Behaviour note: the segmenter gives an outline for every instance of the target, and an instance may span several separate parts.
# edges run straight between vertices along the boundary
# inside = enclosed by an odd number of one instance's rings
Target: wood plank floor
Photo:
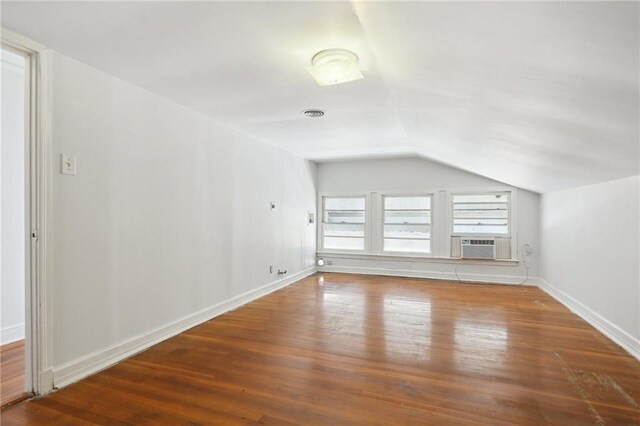
[[[23,340],[0,346],[0,406],[5,407],[5,406],[21,400],[29,395],[24,391],[25,357],[25,349],[24,340]]]
[[[148,424],[189,425],[207,424],[403,425],[422,424],[435,425],[474,424],[567,425],[640,424],[640,363],[537,288],[447,283],[426,280],[319,273],[289,287],[187,331],[109,369],[45,397],[25,402],[2,412],[2,425]]]

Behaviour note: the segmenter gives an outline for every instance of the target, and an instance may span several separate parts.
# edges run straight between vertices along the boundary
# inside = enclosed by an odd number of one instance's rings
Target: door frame
[[[37,395],[43,395],[53,390],[53,361],[51,325],[51,258],[48,246],[51,242],[51,183],[52,171],[51,150],[52,146],[51,129],[52,110],[51,77],[52,52],[42,45],[10,31],[1,28],[1,42],[2,46],[25,55],[25,79],[26,83],[25,112],[25,138],[27,159],[25,176],[26,198],[26,237],[30,244],[26,244],[26,260],[25,359],[25,389]]]

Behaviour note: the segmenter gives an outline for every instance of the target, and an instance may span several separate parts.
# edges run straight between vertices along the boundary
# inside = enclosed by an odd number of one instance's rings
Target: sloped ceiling
[[[638,174],[640,170],[639,133],[639,3],[554,2],[188,2],[3,2],[2,26],[102,70],[306,158],[322,161],[359,156],[385,156],[412,153],[527,189],[545,192]],[[366,79],[330,87],[318,87],[305,70],[314,53],[333,46],[357,52]],[[306,108],[326,109],[326,117],[309,120],[300,113]]]

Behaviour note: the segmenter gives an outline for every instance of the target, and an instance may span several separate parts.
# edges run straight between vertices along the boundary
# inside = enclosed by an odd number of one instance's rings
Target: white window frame
[[[352,253],[356,253],[363,254],[370,253],[371,215],[371,197],[370,193],[358,192],[360,193],[322,193],[318,194],[318,219],[317,234],[319,251],[326,253],[341,253],[345,254]],[[347,250],[325,249],[324,244],[324,210],[325,198],[364,198],[365,202],[364,243],[364,250]]]
[[[433,192],[382,192],[379,197],[378,208],[378,214],[377,231],[375,237],[379,249],[378,254],[394,256],[415,257],[420,258],[429,257],[433,257],[434,249],[434,214],[435,210],[434,205],[435,199]],[[385,197],[428,197],[430,206],[429,213],[429,231],[430,235],[429,240],[429,253],[424,253],[393,251],[385,251],[384,248],[385,203],[384,201]]]
[[[507,189],[503,190],[488,190],[466,191],[456,191],[450,193],[449,202],[449,218],[450,216],[449,230],[451,237],[473,237],[496,238],[512,238],[514,226],[514,220],[513,209],[515,205],[515,191]],[[507,195],[508,197],[507,207],[508,211],[507,220],[507,234],[483,233],[456,233],[454,230],[454,205],[455,207],[454,198],[456,196],[464,196],[467,195]]]

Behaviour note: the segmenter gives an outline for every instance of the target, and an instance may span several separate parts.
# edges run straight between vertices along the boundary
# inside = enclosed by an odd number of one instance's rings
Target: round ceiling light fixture
[[[303,114],[308,117],[314,118],[318,118],[324,116],[325,114],[326,113],[322,110],[318,109],[309,109],[304,111],[303,110]]]
[[[359,57],[354,53],[345,49],[327,49],[319,52],[312,57],[311,65],[307,70],[320,86],[324,86],[338,84],[358,80],[364,78],[358,66]]]

